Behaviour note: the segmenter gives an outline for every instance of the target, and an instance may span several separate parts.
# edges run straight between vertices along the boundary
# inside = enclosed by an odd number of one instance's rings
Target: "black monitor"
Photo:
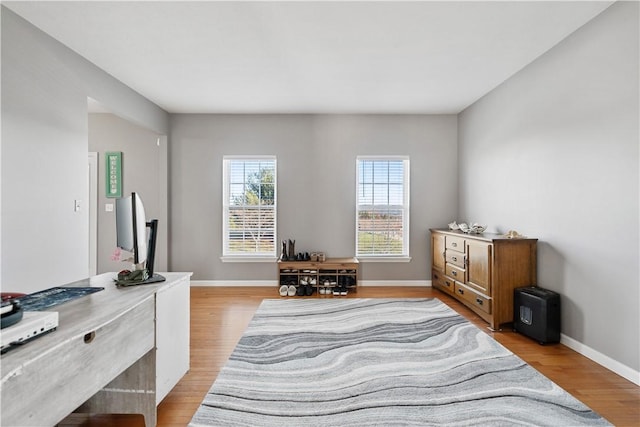
[[[121,249],[133,253],[133,270],[135,279],[128,280],[129,284],[143,284],[161,282],[165,280],[163,276],[154,273],[154,267],[158,219],[154,219],[148,222],[146,220],[144,206],[140,197],[133,191],[130,196],[122,198],[116,200],[116,222],[117,246]],[[150,229],[147,235],[147,228]]]

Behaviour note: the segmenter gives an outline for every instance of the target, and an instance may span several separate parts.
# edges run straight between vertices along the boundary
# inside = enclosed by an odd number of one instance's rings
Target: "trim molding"
[[[379,263],[410,262],[412,258],[409,256],[396,257],[388,256],[381,256],[377,257],[371,256],[358,256],[357,258],[359,262],[366,263]]]
[[[219,259],[226,264],[228,262],[231,263],[275,263],[278,258],[273,256],[223,256]]]
[[[359,280],[359,286],[366,287],[396,287],[409,286],[413,287],[417,286],[424,287],[431,287],[431,280]]]
[[[274,280],[191,280],[191,287],[267,287],[271,286],[275,288],[278,285],[278,281]]]
[[[191,280],[191,287],[266,287],[271,286],[275,288],[278,284],[278,280]],[[398,287],[401,286],[414,286],[431,287],[431,280],[380,280],[382,281],[373,280],[369,281],[365,280],[360,280],[358,285],[363,287],[372,286]]]
[[[561,334],[561,338],[560,342],[566,346],[613,372],[619,375],[637,385],[640,385],[640,372],[635,370],[599,352],[568,336]]]

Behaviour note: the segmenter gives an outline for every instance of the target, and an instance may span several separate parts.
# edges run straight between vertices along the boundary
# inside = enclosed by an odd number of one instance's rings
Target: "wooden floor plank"
[[[457,301],[438,291],[427,287],[360,287],[357,293],[351,293],[346,298],[364,297],[368,298],[387,297],[407,298],[418,297],[437,297],[567,391],[617,426],[640,426],[640,387],[619,376],[561,344],[542,345],[520,334],[507,330],[491,332],[484,321]],[[275,289],[268,287],[192,287],[191,292],[191,369],[158,407],[158,427],[174,427],[187,425],[203,398],[236,345],[260,303],[266,298],[280,298]],[[145,425],[140,416],[101,415],[81,418],[71,422],[67,420],[61,425],[86,426],[112,426],[135,427]],[[335,298],[332,296],[316,296],[311,298]]]

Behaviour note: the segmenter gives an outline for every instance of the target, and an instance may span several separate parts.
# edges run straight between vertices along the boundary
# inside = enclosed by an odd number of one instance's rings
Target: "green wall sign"
[[[106,160],[106,198],[118,198],[122,197],[122,152],[105,152]]]

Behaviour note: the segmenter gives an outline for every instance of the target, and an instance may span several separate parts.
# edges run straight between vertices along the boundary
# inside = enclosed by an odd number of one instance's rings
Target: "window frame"
[[[355,256],[361,261],[368,262],[411,262],[410,251],[410,156],[394,155],[380,156],[362,155],[356,157],[356,189],[355,194],[356,198],[355,207]],[[361,161],[403,161],[403,205],[385,205],[397,207],[403,211],[402,227],[403,241],[401,254],[393,254],[389,253],[375,254],[360,253],[359,240],[360,213],[362,209],[360,203],[360,187],[361,183],[360,170]],[[387,180],[386,185],[390,184]]]
[[[277,159],[275,155],[223,155],[222,179],[223,183],[222,200],[222,253],[221,260],[224,262],[274,262],[277,258],[277,185]],[[260,252],[254,253],[250,252],[232,253],[229,250],[229,219],[231,184],[230,170],[232,161],[241,161],[245,162],[256,161],[272,161],[274,168],[274,189],[273,212],[273,252]]]

